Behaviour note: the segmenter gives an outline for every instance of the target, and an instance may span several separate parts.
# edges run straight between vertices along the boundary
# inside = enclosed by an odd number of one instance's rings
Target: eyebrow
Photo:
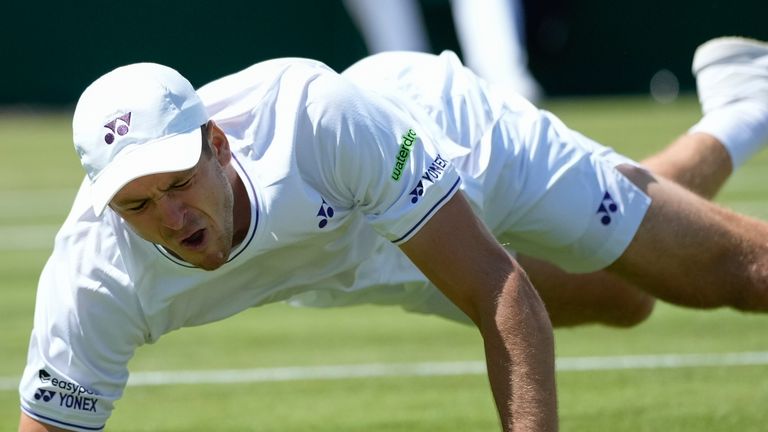
[[[163,188],[158,188],[159,191],[164,193],[170,190],[181,180],[192,176],[196,171],[198,166],[197,165],[187,170],[176,172],[174,176],[167,187]],[[143,197],[139,198],[128,198],[118,201],[113,198],[112,205],[119,208],[124,209],[133,205],[149,200],[149,197]]]
[[[178,172],[176,176],[172,180],[167,187],[163,188],[157,188],[162,192],[167,192],[172,189],[181,181],[187,179],[193,175],[197,169],[197,165],[190,169],[183,171]]]

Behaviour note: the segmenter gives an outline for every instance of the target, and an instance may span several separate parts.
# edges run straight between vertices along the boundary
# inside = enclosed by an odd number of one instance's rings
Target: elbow
[[[489,291],[488,296],[474,303],[474,316],[471,317],[480,328],[493,328],[502,333],[527,333],[553,339],[553,331],[552,324],[543,302],[522,268],[517,263],[513,261],[511,269],[506,274],[504,280],[495,285],[495,289]]]

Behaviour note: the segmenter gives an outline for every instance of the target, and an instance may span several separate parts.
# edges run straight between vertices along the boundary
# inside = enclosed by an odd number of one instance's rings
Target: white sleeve
[[[38,288],[35,314],[26,367],[19,387],[22,410],[28,415],[42,422],[70,430],[83,431],[102,430],[113,409],[113,403],[121,397],[128,378],[127,364],[137,347],[145,342],[143,315],[137,300],[127,293],[125,274],[115,264],[120,257],[76,253],[67,245],[75,243],[70,239],[57,239],[57,244],[41,275]],[[94,244],[86,245],[76,250],[86,250]]]
[[[342,204],[361,209],[377,232],[397,244],[407,241],[459,188],[460,179],[451,161],[451,155],[443,154],[440,149],[452,148],[446,137],[423,117],[417,118],[407,110],[384,98],[360,88],[339,75],[325,74],[315,79],[308,88],[307,113],[311,124],[314,148],[305,150],[309,157],[299,157],[299,163],[310,159],[319,163],[322,173],[316,181]]]

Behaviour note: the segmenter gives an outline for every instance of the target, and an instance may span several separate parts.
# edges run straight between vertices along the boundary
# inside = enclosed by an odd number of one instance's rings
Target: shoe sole
[[[744,61],[748,61],[759,57],[768,55],[768,43],[752,39],[741,37],[721,37],[706,42],[698,47],[695,52],[692,64],[692,70],[695,76],[703,69],[712,64],[721,62]]]

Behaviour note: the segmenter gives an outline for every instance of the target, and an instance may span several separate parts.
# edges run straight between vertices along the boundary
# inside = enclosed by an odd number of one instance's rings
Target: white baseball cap
[[[73,119],[73,141],[81,162],[91,182],[92,205],[96,215],[100,215],[114,195],[130,181],[146,175],[187,170],[196,165],[201,155],[202,136],[200,127],[208,121],[206,109],[190,82],[172,68],[152,63],[137,63],[118,68],[100,77],[83,92],[76,107]]]

